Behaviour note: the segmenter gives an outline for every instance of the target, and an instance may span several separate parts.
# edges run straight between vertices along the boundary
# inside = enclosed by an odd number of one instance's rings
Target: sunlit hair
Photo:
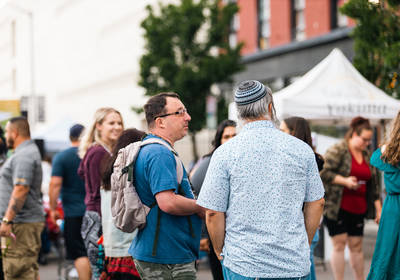
[[[119,111],[109,107],[105,107],[97,109],[94,115],[94,121],[83,137],[79,147],[79,150],[78,154],[82,159],[85,155],[89,147],[94,143],[104,144],[102,143],[101,137],[98,130],[97,131],[96,126],[97,124],[101,124],[110,113],[116,113],[121,117],[121,121],[122,121],[122,117]],[[123,127],[123,122],[122,124],[122,129]]]
[[[382,160],[394,166],[398,166],[400,162],[400,110],[397,115],[397,116],[392,123],[388,140],[386,142],[386,148],[384,152],[382,154]]]
[[[264,97],[257,101],[246,105],[240,105],[236,104],[238,115],[239,118],[243,120],[248,120],[257,119],[261,117],[265,117],[269,120],[274,121],[272,122],[277,123],[276,113],[273,101],[271,88],[267,87],[266,88],[267,93]],[[272,104],[271,114],[268,114],[268,108],[269,104]]]
[[[347,132],[346,133],[345,138],[347,141],[352,137],[353,133],[356,133],[359,137],[361,134],[363,129],[364,130],[372,130],[372,128],[368,119],[364,118],[359,116],[352,119],[350,126]]]
[[[291,117],[284,119],[284,121],[286,125],[289,130],[291,135],[303,141],[308,144],[313,149],[312,142],[311,129],[306,119],[299,117],[294,116],[296,117]]]

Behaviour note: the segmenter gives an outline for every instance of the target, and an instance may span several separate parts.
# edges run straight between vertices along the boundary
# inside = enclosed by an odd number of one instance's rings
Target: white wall
[[[6,65],[0,62],[0,99],[6,95],[18,97],[31,94],[31,71],[30,64],[31,58],[29,17],[14,6],[18,6],[32,12],[34,17],[34,61],[35,95],[44,95],[46,99],[46,119],[44,123],[31,124],[33,128],[33,134],[43,131],[54,124],[66,119],[89,125],[97,108],[104,106],[114,107],[122,113],[126,127],[134,127],[145,129],[143,117],[132,112],[131,106],[141,107],[148,99],[144,95],[144,89],[138,86],[140,66],[139,61],[144,51],[143,31],[140,24],[147,14],[144,6],[156,4],[158,0],[135,1],[129,0],[119,0],[115,1],[103,0],[10,0],[8,5],[0,9],[0,60],[5,56],[10,63]],[[12,20],[17,21],[16,38],[17,54],[15,58],[8,58],[10,50],[1,48],[1,42],[7,41],[7,34],[2,32],[2,25],[7,31],[9,27],[6,23]],[[191,138],[187,137],[177,143],[176,147],[186,166],[192,159]],[[209,151],[213,132],[204,131],[198,135],[199,156],[203,155]],[[10,83],[2,85],[1,81],[6,75],[1,72],[9,73],[14,64],[18,72],[16,93],[10,92]],[[164,0],[161,2],[176,2],[176,0]]]
[[[34,17],[34,61],[35,95],[44,95],[46,99],[46,120],[44,124],[32,125],[36,130],[67,117],[86,124],[91,122],[94,111],[101,106],[111,106],[121,111],[127,127],[133,126],[142,128],[142,117],[132,112],[131,106],[142,106],[147,98],[143,96],[145,90],[137,85],[140,71],[139,60],[144,50],[143,31],[139,24],[146,17],[145,6],[149,4],[156,4],[156,0],[137,1],[125,0],[112,1],[104,0],[37,0],[33,1],[23,0],[11,0],[6,6],[0,9],[0,57],[5,63],[0,64],[0,98],[31,95],[30,43],[30,27],[28,15],[18,10],[17,6],[32,12]],[[9,23],[13,20],[17,21],[16,36],[17,56],[9,58]],[[17,68],[17,92],[13,94],[10,74],[14,66]]]
[[[37,52],[38,63],[38,91],[44,93],[48,98],[48,121],[50,122],[64,115],[86,124],[91,122],[94,111],[101,106],[111,106],[121,111],[127,127],[134,126],[141,127],[140,117],[131,111],[131,106],[142,106],[146,100],[143,96],[144,90],[137,85],[139,78],[139,60],[143,52],[144,43],[140,23],[146,14],[144,10],[145,5],[156,1],[132,1],[128,0],[110,1],[86,0],[88,1],[58,1],[50,7],[44,4],[40,33],[38,37],[40,47]],[[41,1],[48,4],[50,1]]]

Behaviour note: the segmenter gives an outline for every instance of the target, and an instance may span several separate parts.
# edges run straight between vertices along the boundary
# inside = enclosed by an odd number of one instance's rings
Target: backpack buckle
[[[129,166],[127,166],[121,169],[122,174],[124,174],[128,172],[129,170]]]

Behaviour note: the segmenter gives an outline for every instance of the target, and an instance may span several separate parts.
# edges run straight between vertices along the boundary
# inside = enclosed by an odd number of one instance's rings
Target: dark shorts
[[[78,258],[87,256],[86,250],[81,234],[81,229],[82,221],[83,217],[64,217],[64,236],[67,255],[67,260],[75,260]]]
[[[339,234],[346,233],[350,236],[363,236],[364,225],[364,221],[365,215],[363,214],[354,214],[341,209],[340,209],[337,220],[331,220],[324,216],[324,222],[328,229],[329,234],[331,237]]]

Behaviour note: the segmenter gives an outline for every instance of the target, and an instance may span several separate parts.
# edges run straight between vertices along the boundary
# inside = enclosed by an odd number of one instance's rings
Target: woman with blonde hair
[[[377,149],[373,154],[370,161],[373,166],[384,172],[384,179],[387,195],[383,205],[382,213],[374,252],[369,274],[367,280],[390,279],[400,279],[400,188],[400,110],[396,118],[393,123],[390,135],[388,140],[382,147]]]
[[[85,189],[86,193],[85,197],[86,211],[83,218],[81,232],[86,248],[88,257],[90,261],[92,270],[92,279],[97,279],[100,275],[101,271],[97,268],[96,264],[98,253],[98,247],[97,242],[101,234],[101,202],[100,197],[101,175],[101,168],[103,161],[107,160],[111,155],[112,150],[123,130],[123,123],[121,115],[118,111],[112,108],[107,107],[98,109],[95,113],[93,125],[92,125],[83,139],[79,148],[79,154],[82,158],[78,171],[78,174],[85,180]]]
[[[369,120],[362,117],[356,117],[351,122],[350,127],[344,140],[329,148],[324,157],[325,161],[324,168],[320,173],[325,189],[325,198],[324,221],[328,229],[329,234],[332,239],[333,247],[331,259],[331,264],[335,280],[340,280],[344,279],[344,270],[345,264],[344,251],[346,244],[349,248],[350,254],[350,262],[353,272],[354,278],[358,280],[364,279],[364,258],[362,245],[364,226],[364,219],[375,219],[378,224],[380,219],[381,209],[380,189],[379,187],[375,168],[369,164],[370,160],[370,155],[368,147],[372,140],[373,132]]]

